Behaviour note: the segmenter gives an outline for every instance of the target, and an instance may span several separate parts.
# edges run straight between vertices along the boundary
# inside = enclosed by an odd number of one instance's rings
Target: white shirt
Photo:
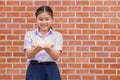
[[[27,49],[32,49],[32,46],[36,44],[44,45],[48,44],[53,45],[55,46],[51,49],[56,50],[62,50],[63,40],[62,34],[51,29],[50,29],[48,33],[44,36],[37,30],[39,29],[37,29],[30,31],[26,32],[24,40],[24,50]],[[50,61],[54,61],[45,50],[42,50],[36,54],[33,58],[29,59],[28,60],[28,61],[32,60],[36,60],[40,62]]]

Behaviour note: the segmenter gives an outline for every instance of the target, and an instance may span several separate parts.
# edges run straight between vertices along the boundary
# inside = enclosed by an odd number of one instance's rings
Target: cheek
[[[37,20],[37,23],[40,24],[41,24],[41,21]]]
[[[52,23],[51,19],[48,23],[51,24],[52,24]]]

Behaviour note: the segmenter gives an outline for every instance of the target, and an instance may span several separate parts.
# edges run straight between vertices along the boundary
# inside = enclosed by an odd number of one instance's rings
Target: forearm
[[[59,58],[60,52],[59,50],[52,50],[52,49],[49,51],[47,51],[49,55],[52,59],[57,60]]]
[[[26,51],[28,59],[29,58],[33,58],[39,51],[38,51],[34,49],[27,49]]]

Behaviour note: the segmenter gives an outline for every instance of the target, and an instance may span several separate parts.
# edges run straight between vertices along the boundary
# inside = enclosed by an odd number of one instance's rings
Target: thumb
[[[51,45],[51,48],[55,47],[53,46],[55,45]]]

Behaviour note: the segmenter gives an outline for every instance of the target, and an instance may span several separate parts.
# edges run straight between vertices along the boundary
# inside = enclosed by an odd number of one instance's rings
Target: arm
[[[28,58],[33,58],[38,52],[42,50],[42,46],[40,46],[36,45],[38,46],[33,46],[33,48],[31,49],[26,49],[26,51]]]
[[[47,53],[50,55],[52,59],[57,60],[59,58],[60,52],[59,50],[51,50]]]
[[[55,42],[54,46],[52,44],[52,47],[50,45],[46,46],[44,46],[44,49],[49,55],[52,59],[57,60],[59,57],[60,53],[62,53],[61,50],[62,52],[63,39],[62,35],[59,33],[58,32],[55,38]],[[55,49],[50,49],[52,48],[54,47],[54,48]]]
[[[57,60],[59,58],[60,52],[61,51],[57,50],[50,49],[54,46],[48,45],[46,46],[43,47],[43,48],[49,55],[52,59]]]

